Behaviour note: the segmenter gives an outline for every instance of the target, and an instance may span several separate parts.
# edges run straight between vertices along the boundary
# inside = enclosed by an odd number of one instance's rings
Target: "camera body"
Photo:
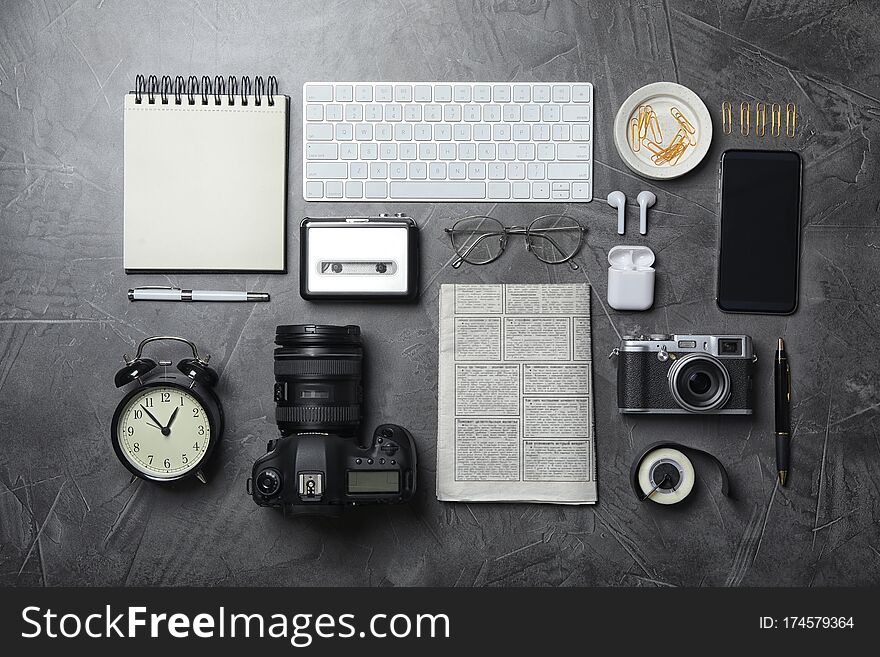
[[[333,515],[346,505],[405,502],[415,491],[415,449],[412,437],[407,430],[397,425],[383,424],[375,430],[370,444],[364,447],[345,437],[332,434],[296,434],[269,441],[267,453],[256,461],[253,467],[251,493],[255,502],[262,506],[282,507],[289,513]]]
[[[624,336],[612,355],[618,357],[617,391],[619,413],[660,414],[752,414],[752,371],[757,358],[754,353],[751,338],[745,335],[677,335],[656,334],[647,336]]]
[[[365,446],[360,443],[363,398],[362,381],[363,351],[359,326],[305,325],[283,325],[276,328],[274,360],[275,382],[274,388],[275,414],[281,437],[269,441],[266,454],[255,461],[247,486],[256,504],[262,506],[279,507],[292,514],[339,515],[345,506],[404,502],[411,498],[416,488],[417,459],[414,440],[406,428],[393,424],[383,424],[377,427],[369,444]]]

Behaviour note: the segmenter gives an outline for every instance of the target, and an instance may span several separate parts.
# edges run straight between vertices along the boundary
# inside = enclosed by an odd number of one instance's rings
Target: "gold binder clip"
[[[740,107],[740,114],[741,134],[744,136],[748,136],[750,132],[751,122],[751,103],[743,100]]]
[[[760,137],[764,137],[766,130],[766,104],[761,102],[757,102],[755,110],[756,117],[755,122],[755,134]]]
[[[788,103],[786,106],[786,133],[787,137],[791,138],[795,137],[796,131],[797,111],[797,107],[795,103]]]
[[[722,129],[725,134],[731,134],[732,130],[732,107],[730,101],[724,101],[721,106],[722,122]]]
[[[771,104],[771,135],[775,137],[780,136],[781,126],[781,106],[777,103]]]

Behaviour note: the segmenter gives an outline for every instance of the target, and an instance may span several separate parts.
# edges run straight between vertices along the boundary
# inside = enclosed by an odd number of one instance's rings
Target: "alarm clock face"
[[[212,435],[211,423],[204,407],[190,391],[182,387],[159,384],[138,389],[124,401],[118,413],[116,432],[117,451],[137,473],[154,480],[170,480],[182,478],[197,468],[208,452]]]

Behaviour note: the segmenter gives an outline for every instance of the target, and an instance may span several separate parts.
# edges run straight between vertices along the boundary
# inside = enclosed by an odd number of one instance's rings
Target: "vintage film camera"
[[[754,354],[751,338],[745,335],[662,335],[624,336],[612,355],[618,358],[617,395],[619,413],[666,414],[703,413],[708,414],[752,414],[751,390],[752,386],[752,370],[757,358]]]
[[[407,430],[395,424],[383,424],[377,427],[369,444],[362,447],[359,438],[362,416],[362,374],[363,350],[359,326],[307,325],[277,326],[274,353],[276,420],[282,437],[268,441],[267,454],[256,460],[248,484],[248,491],[258,505],[280,507],[291,514],[338,515],[344,506],[403,502],[411,498],[416,488],[416,453],[413,439]]]

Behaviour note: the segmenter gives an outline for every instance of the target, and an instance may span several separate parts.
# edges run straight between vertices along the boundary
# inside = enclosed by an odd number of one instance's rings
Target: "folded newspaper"
[[[597,502],[590,320],[590,286],[585,284],[507,285],[446,284],[441,287],[440,312],[437,497],[443,501],[488,501],[588,504]]]

